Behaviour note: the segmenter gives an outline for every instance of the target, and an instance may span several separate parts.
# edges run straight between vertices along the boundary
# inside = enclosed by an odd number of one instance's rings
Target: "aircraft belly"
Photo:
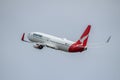
[[[64,51],[68,51],[68,48],[70,47],[63,45],[58,45],[58,49]]]

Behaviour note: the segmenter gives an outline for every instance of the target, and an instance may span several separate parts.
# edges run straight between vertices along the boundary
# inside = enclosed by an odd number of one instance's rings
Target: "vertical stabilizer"
[[[88,39],[90,30],[91,28],[91,24],[90,26],[89,24],[83,33],[80,38],[76,43],[78,44],[82,44],[82,46],[86,46],[87,44]]]

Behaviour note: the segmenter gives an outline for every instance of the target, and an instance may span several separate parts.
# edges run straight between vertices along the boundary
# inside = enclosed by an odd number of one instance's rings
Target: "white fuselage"
[[[60,38],[50,35],[38,32],[31,32],[33,33],[29,33],[27,37],[28,37],[29,40],[38,44],[41,45],[56,49],[64,51],[68,51],[70,46],[75,42],[71,41],[70,41],[66,39]]]

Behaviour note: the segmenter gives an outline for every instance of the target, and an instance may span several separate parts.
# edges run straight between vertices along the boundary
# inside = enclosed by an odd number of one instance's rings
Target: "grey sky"
[[[1,34],[0,41],[1,46],[0,49],[0,80],[120,80],[120,47],[119,49],[120,41],[120,36],[119,38],[120,30],[120,0],[89,0],[91,1],[83,0],[0,0],[0,36]],[[31,44],[24,43],[19,40],[23,32],[30,32],[35,31],[42,32],[54,35],[60,37],[69,39],[75,41],[78,39],[88,24],[92,24],[92,29],[90,33],[89,39],[89,43],[100,42],[104,42],[112,34],[112,38],[109,44],[104,47],[98,48],[88,48],[88,50],[82,53],[71,54],[64,52],[51,49],[47,48],[40,50],[34,49]]]

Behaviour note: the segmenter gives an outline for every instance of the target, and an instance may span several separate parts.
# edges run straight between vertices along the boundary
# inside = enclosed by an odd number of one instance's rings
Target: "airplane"
[[[72,52],[70,53],[77,52],[82,52],[86,50],[87,50],[87,45],[89,34],[91,28],[91,24],[90,26],[89,24],[81,36],[76,42],[61,38],[47,34],[39,32],[32,32],[27,34],[27,37],[29,41],[28,41],[23,38],[25,38],[25,34],[24,32],[21,38],[22,41],[30,43],[35,43],[34,48],[41,49],[43,49],[43,47],[48,47],[53,49],[60,50],[67,52]]]
[[[35,43],[34,48],[41,49],[43,49],[43,47],[47,47],[52,48],[57,50],[61,50],[67,52],[72,52],[70,53],[77,52],[82,52],[87,50],[87,45],[89,34],[91,28],[91,24],[90,26],[89,24],[79,39],[75,42],[68,40],[64,38],[58,38],[58,37],[43,33],[39,32],[34,32],[28,33],[27,37],[29,41],[28,41],[24,39],[25,35],[25,34],[24,32],[21,38],[22,41],[29,43]],[[111,37],[110,35],[106,42],[107,43],[110,41]]]

